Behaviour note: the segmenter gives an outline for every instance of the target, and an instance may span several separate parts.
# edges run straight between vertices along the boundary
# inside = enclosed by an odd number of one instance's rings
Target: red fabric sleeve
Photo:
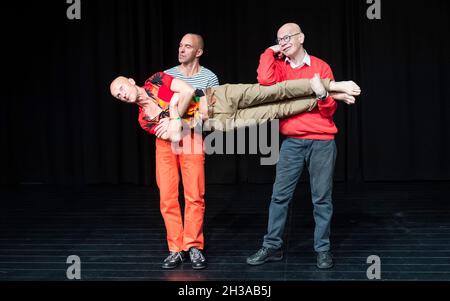
[[[277,84],[275,83],[283,81],[280,70],[278,70],[277,61],[274,56],[274,51],[268,47],[262,55],[261,53],[259,65],[257,69],[257,75],[258,73],[257,79],[259,84],[267,86]]]
[[[142,129],[146,131],[148,133],[154,135],[155,133],[155,124],[150,123],[146,120],[145,119],[145,114],[144,110],[140,107],[139,108],[139,112],[138,121]]]
[[[158,98],[159,98],[169,103],[174,93],[171,89],[171,85],[174,78],[166,73],[160,72],[163,84],[162,85],[159,89],[158,94]]]

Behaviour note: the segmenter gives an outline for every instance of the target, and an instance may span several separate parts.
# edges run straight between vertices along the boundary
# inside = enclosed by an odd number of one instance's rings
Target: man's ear
[[[203,49],[198,49],[196,53],[196,57],[198,58],[202,56],[203,52]]]
[[[129,78],[128,80],[131,85],[135,85],[137,83],[133,80],[135,79]]]
[[[303,45],[305,40],[305,35],[302,33],[301,32],[299,39],[301,44]]]

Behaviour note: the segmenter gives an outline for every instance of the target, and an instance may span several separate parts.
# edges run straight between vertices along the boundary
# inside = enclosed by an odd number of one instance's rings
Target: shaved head
[[[197,61],[198,62],[203,53],[204,43],[203,38],[198,34],[193,33],[185,34],[180,42],[179,47],[178,59],[181,64],[189,64],[193,63]]]
[[[136,101],[138,93],[136,84],[134,80],[130,78],[127,78],[123,76],[119,76],[112,81],[110,85],[110,89],[111,95],[115,97],[115,98],[124,102],[128,102],[128,103]]]
[[[292,59],[297,58],[301,59],[304,53],[303,45],[305,37],[305,35],[303,34],[299,25],[295,23],[287,23],[280,27],[277,33],[277,41],[281,48],[281,53],[286,57],[292,60]]]
[[[112,88],[118,85],[123,84],[128,82],[128,78],[127,78],[123,76],[118,76],[120,77],[115,78],[112,82],[110,86],[110,90],[114,89]]]
[[[198,49],[204,49],[204,41],[201,35],[194,33],[188,33],[182,38],[187,37],[189,37],[193,39],[194,40],[196,45]]]
[[[280,27],[280,28],[278,32],[283,31],[283,32],[286,31],[298,32],[302,32],[300,26],[298,24],[294,23],[287,23]]]

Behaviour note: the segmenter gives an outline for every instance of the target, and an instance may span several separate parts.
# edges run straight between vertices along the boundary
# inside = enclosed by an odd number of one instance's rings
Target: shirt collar
[[[306,65],[311,66],[311,58],[309,54],[308,54],[306,50],[304,50],[305,54],[305,55],[302,62],[299,64],[295,64],[287,57],[286,56],[285,62],[289,63],[291,67],[295,69],[298,68],[303,67],[306,63]]]

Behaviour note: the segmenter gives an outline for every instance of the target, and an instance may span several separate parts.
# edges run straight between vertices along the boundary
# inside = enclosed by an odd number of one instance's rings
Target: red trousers
[[[160,193],[160,208],[164,221],[167,233],[167,237],[168,247],[170,251],[175,252],[186,251],[193,247],[200,249],[204,249],[204,241],[203,228],[205,205],[204,199],[205,189],[204,162],[205,158],[203,150],[202,138],[193,134],[190,138],[193,147],[202,150],[198,153],[177,154],[173,152],[170,142],[156,138],[156,178]],[[185,201],[184,220],[184,224],[178,198],[179,192],[180,169],[184,191]]]

